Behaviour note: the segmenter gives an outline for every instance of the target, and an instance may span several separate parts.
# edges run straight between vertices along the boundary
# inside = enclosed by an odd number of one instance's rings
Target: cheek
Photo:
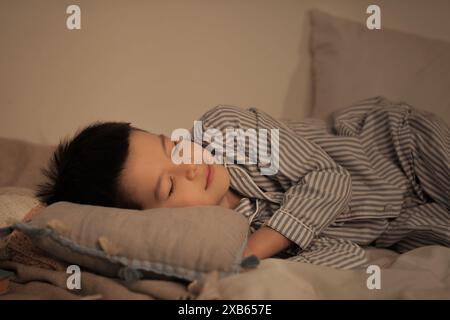
[[[207,196],[204,194],[200,194],[192,192],[193,193],[187,193],[182,197],[178,198],[173,205],[175,207],[188,207],[193,206],[212,205],[216,205],[219,201],[215,199],[216,198],[211,196]]]
[[[215,168],[215,179],[214,184],[210,190],[208,192],[208,196],[210,199],[212,201],[216,204],[220,203],[227,192],[229,190],[230,182],[229,176],[227,171],[224,166],[218,165]]]

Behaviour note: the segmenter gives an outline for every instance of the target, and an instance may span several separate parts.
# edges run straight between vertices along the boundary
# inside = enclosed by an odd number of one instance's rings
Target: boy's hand
[[[247,243],[247,246],[244,252],[244,257],[254,255],[261,259],[272,257],[274,255],[290,246],[293,242],[288,239],[278,232],[273,229],[269,227],[262,227],[252,234],[250,236]]]

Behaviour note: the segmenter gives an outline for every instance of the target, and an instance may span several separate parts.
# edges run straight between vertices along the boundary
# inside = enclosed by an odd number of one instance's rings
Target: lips
[[[205,190],[209,187],[212,181],[213,177],[213,167],[211,165],[207,165],[206,170],[206,183]]]

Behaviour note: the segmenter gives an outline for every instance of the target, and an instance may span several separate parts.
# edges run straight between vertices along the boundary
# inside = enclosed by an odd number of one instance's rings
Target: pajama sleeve
[[[344,210],[351,198],[351,178],[349,172],[332,160],[328,154],[319,146],[311,141],[296,134],[284,123],[275,119],[267,114],[254,108],[246,110],[231,106],[218,106],[205,114],[202,119],[204,128],[212,127],[224,132],[227,127],[239,128],[245,130],[250,128],[257,129],[278,129],[279,137],[278,151],[279,157],[277,170],[269,178],[279,182],[284,188],[284,195],[279,208],[264,224],[280,233],[303,249],[307,249],[313,240]],[[274,154],[275,145],[269,145],[269,154]],[[258,165],[262,170],[265,166],[260,163],[258,158]]]
[[[367,261],[366,251],[358,245],[346,239],[338,239],[320,236],[313,240],[307,249],[301,251],[296,255],[289,257],[288,260],[300,262],[346,270],[347,269],[359,268],[367,266],[368,259]]]

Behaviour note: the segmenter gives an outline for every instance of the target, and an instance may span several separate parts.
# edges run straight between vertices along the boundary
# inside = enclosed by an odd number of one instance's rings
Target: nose
[[[186,164],[185,170],[186,178],[190,180],[194,180],[198,172],[198,165],[192,164]]]

